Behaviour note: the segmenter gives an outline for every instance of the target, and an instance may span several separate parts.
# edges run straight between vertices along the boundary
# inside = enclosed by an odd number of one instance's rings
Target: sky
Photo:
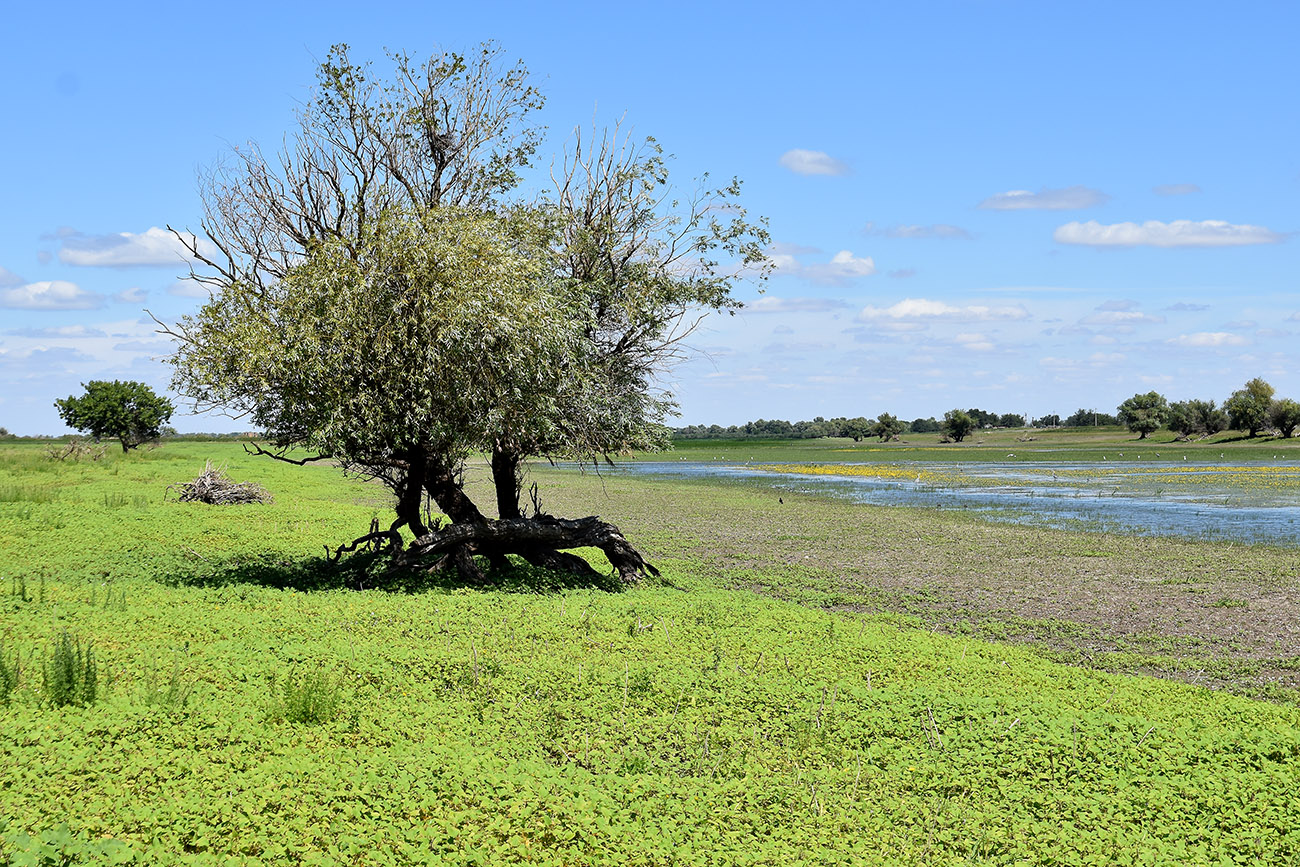
[[[0,65],[0,425],[17,434],[65,433],[53,404],[93,379],[135,379],[167,392],[169,345],[150,316],[170,322],[203,304],[166,228],[196,229],[201,211],[196,176],[245,141],[278,146],[331,44],[347,42],[355,58],[382,61],[387,48],[424,56],[439,50],[469,51],[489,39],[526,64],[547,98],[542,169],[579,125],[623,123],[639,136],[654,136],[673,156],[673,181],[688,190],[701,173],[744,180],[743,204],[769,219],[777,270],[766,284],[739,283],[740,314],[709,317],[692,339],[693,355],[666,380],[681,404],[680,424],[735,424],[758,418],[937,416],[957,407],[1036,416],[1115,406],[1138,391],[1221,401],[1252,377],[1263,376],[1283,396],[1300,397],[1300,115],[1294,93],[1300,78],[1300,6],[1289,2],[891,3],[379,3],[283,2],[254,7],[167,3],[20,5],[6,13]],[[244,419],[191,414],[181,395],[173,424],[183,432],[246,430]]]

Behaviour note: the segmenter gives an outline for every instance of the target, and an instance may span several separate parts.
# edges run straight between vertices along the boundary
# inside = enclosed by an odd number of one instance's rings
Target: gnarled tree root
[[[602,550],[625,584],[637,583],[643,576],[656,576],[660,573],[630,545],[617,527],[594,516],[577,519],[564,519],[540,514],[532,518],[514,518],[492,521],[455,523],[432,531],[414,541],[394,558],[398,565],[427,566],[433,569],[455,569],[465,579],[475,583],[486,583],[486,577],[475,561],[475,555],[486,556],[491,562],[501,562],[505,555],[515,554],[534,565],[560,570],[594,579],[602,577],[584,560],[563,549],[593,547]]]

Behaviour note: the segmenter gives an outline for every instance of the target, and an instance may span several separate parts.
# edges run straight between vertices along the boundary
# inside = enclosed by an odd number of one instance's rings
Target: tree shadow
[[[393,593],[447,592],[466,589],[512,593],[549,594],[578,589],[593,589],[620,593],[626,588],[615,573],[594,578],[534,566],[512,555],[510,568],[490,569],[485,559],[480,562],[486,576],[484,584],[471,584],[461,580],[454,570],[430,572],[426,570],[394,567],[388,555],[381,552],[358,552],[335,561],[325,557],[291,560],[271,555],[235,557],[228,560],[205,564],[188,573],[170,576],[165,582],[174,586],[212,588],[245,585],[310,592],[341,590],[376,590]]]

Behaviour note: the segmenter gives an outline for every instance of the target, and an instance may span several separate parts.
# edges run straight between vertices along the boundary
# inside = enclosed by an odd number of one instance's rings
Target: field
[[[359,864],[1276,864],[1300,862],[1299,558],[1294,548],[1129,537],[988,523],[955,511],[858,507],[813,496],[776,496],[760,485],[648,479],[534,467],[547,511],[612,519],[663,571],[663,581],[623,591],[520,570],[507,587],[482,592],[386,573],[361,557],[334,566],[320,555],[386,514],[385,492],[320,467],[297,468],[249,458],[234,444],[176,443],[151,451],[76,463],[49,461],[35,445],[0,449],[0,852],[14,863]],[[683,443],[683,458],[782,461],[900,460],[900,447],[966,460],[1005,459],[1007,442],[961,445]],[[218,507],[164,501],[166,486],[194,478],[209,458],[274,493],[274,504]],[[1115,431],[1038,447],[1064,448],[1082,462],[1135,443]],[[1189,444],[1232,451],[1238,463],[1290,443]],[[58,686],[78,687],[61,707]]]

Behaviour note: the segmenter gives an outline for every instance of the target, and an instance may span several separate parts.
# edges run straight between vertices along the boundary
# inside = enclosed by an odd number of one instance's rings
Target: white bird
[[[1016,456],[1012,453],[1010,453],[1006,456],[1009,458],[1013,458]]]

